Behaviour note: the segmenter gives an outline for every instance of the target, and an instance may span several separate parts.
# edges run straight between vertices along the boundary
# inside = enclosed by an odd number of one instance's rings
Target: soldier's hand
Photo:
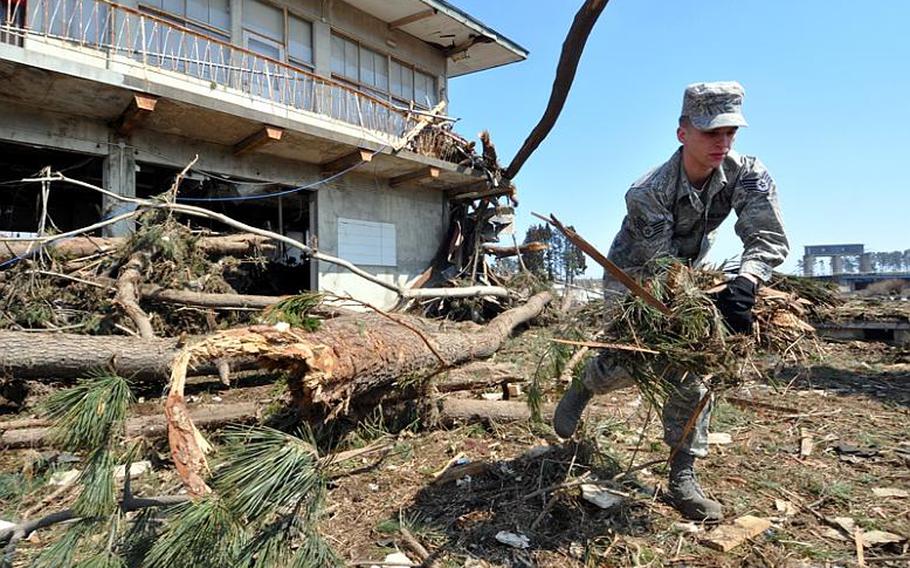
[[[715,304],[722,315],[727,326],[735,333],[747,333],[751,332],[753,317],[752,310],[755,304],[757,289],[757,284],[745,276],[739,276],[728,284],[726,288],[718,293],[714,297]]]

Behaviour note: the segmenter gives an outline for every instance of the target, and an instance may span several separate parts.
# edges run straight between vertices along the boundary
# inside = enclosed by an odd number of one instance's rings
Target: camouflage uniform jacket
[[[667,162],[648,173],[633,185],[626,194],[627,214],[610,250],[609,257],[617,265],[635,275],[645,276],[648,261],[666,257],[673,257],[695,264],[704,259],[714,239],[716,230],[733,209],[737,214],[735,231],[744,244],[740,273],[752,274],[764,282],[769,281],[773,268],[783,262],[789,250],[778,202],[776,185],[763,164],[755,157],[743,156],[731,151],[720,166],[712,174],[701,191],[695,191],[684,174],[681,147]],[[617,290],[616,283],[608,280],[607,287]]]

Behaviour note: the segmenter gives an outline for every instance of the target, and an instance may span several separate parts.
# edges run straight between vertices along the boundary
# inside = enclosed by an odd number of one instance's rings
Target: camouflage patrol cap
[[[747,123],[742,113],[742,104],[744,96],[744,88],[737,82],[714,82],[710,83],[697,83],[689,85],[685,90],[681,117],[688,119],[695,128],[705,131],[725,127],[745,127]]]

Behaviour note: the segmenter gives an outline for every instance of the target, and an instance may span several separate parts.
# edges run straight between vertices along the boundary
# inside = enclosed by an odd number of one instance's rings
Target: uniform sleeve
[[[669,209],[662,202],[661,195],[654,187],[633,187],[626,194],[627,213],[621,227],[612,244],[609,256],[612,261],[625,270],[633,274],[642,275],[643,270],[649,261],[675,255],[672,249],[673,217]]]
[[[734,190],[733,205],[738,217],[735,226],[735,231],[742,241],[744,246],[740,274],[750,274],[765,282],[770,280],[773,268],[781,264],[789,253],[789,247],[780,210],[776,185],[769,172],[759,160],[753,158],[747,162]]]

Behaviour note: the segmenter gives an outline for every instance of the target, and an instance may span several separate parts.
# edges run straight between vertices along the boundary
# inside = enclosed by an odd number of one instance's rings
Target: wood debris
[[[708,547],[725,552],[733,549],[750,539],[760,535],[771,527],[771,522],[767,519],[757,517],[750,515],[745,515],[734,520],[731,524],[718,526],[704,537],[703,541]]]

